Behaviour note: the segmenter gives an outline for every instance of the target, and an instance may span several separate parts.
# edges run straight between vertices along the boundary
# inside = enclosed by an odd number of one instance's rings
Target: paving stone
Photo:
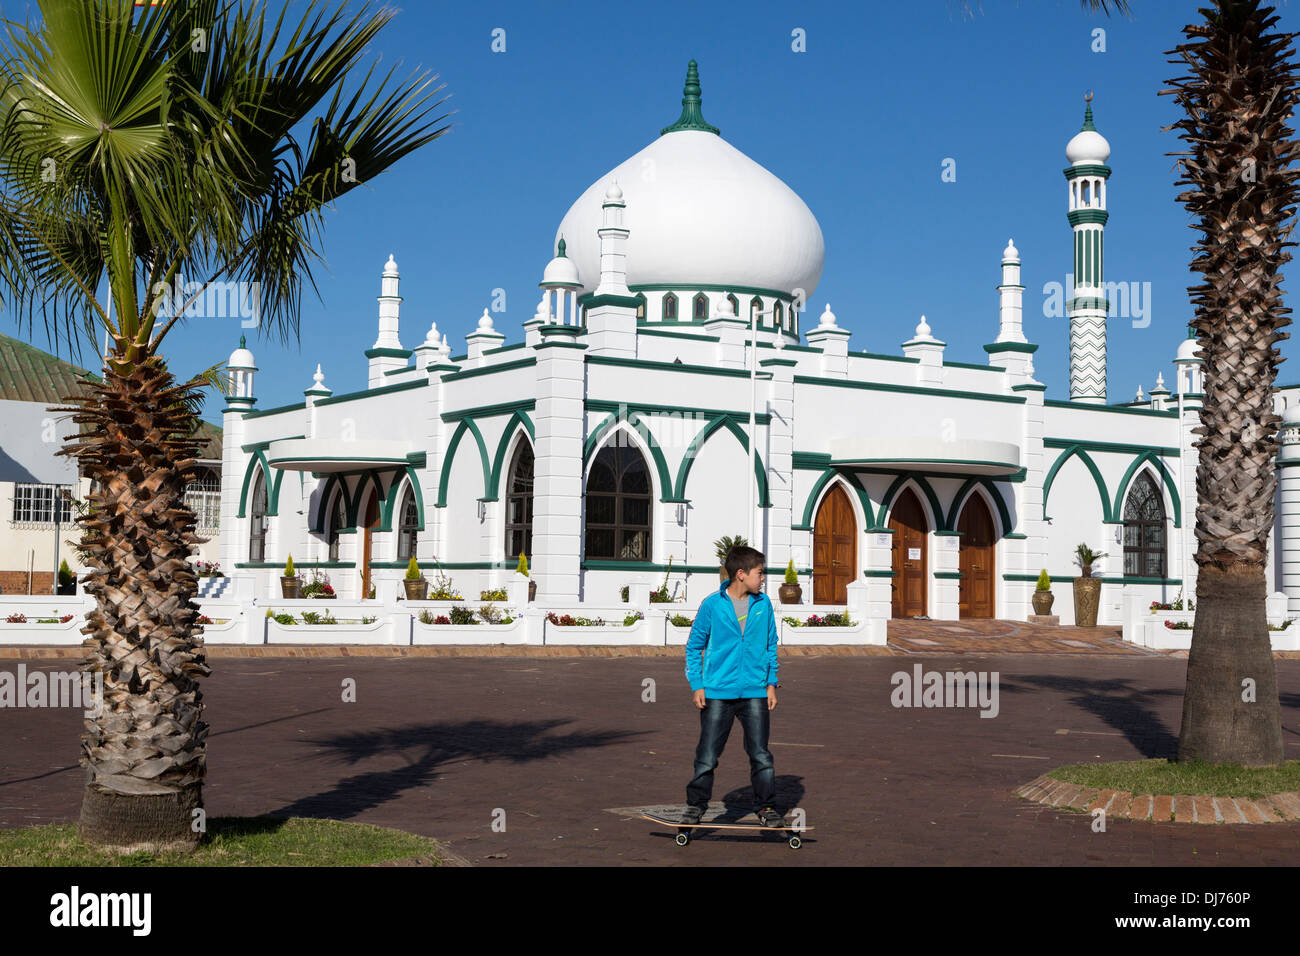
[[[1171,819],[1173,811],[1173,797],[1169,795],[1153,795],[1153,807],[1151,817],[1152,821],[1162,822],[1166,822]]]
[[[1183,795],[1176,795],[1173,799],[1173,812],[1175,822],[1184,823],[1190,823],[1194,822],[1193,799],[1191,796]]]

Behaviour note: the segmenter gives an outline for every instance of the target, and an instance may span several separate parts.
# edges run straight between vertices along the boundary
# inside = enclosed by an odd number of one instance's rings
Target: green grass
[[[116,855],[87,846],[78,838],[75,824],[50,825],[18,830],[0,830],[0,866],[350,866],[370,864],[421,856],[440,864],[433,841],[417,835],[364,824],[302,818],[276,819],[268,817],[227,817],[210,819],[208,832],[192,854],[181,853]]]
[[[1135,795],[1205,795],[1254,799],[1277,793],[1300,790],[1300,760],[1288,761],[1276,768],[1248,768],[1232,765],[1219,765],[1200,762],[1174,763],[1161,758],[1142,761],[1068,765],[1052,770],[1047,776],[1067,782],[1097,788],[1131,792]]]

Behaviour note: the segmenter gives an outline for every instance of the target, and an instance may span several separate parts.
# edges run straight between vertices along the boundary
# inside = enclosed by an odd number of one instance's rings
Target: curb
[[[1254,799],[1199,795],[1154,795],[1087,787],[1059,780],[1043,774],[1013,791],[1016,796],[1057,809],[1088,813],[1101,809],[1106,816],[1142,821],[1205,824],[1256,824],[1300,821],[1300,791],[1285,792]]]

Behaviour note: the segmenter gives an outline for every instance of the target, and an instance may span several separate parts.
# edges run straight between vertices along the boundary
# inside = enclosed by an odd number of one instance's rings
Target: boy
[[[730,579],[702,601],[686,647],[686,674],[696,707],[701,711],[701,731],[694,764],[695,776],[687,786],[687,806],[682,823],[698,823],[712,794],[714,769],[732,728],[733,720],[739,717],[744,733],[744,745],[749,758],[757,816],[766,827],[780,826],[784,818],[771,806],[775,795],[774,761],[768,749],[769,713],[777,705],[777,634],[773,606],[762,590],[765,556],[753,548],[738,546],[729,550],[724,565]]]

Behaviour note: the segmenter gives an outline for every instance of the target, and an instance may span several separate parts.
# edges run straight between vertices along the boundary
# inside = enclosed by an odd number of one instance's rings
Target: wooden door
[[[362,566],[362,574],[363,586],[361,598],[368,598],[372,584],[371,568],[372,552],[372,535],[379,525],[380,513],[377,497],[371,493],[367,503],[364,520]]]
[[[994,576],[995,536],[992,518],[983,500],[978,495],[971,493],[963,507],[957,529],[960,534],[959,566],[962,576],[959,583],[959,617],[964,618],[994,618]]]
[[[817,604],[847,604],[847,585],[856,578],[856,524],[849,499],[842,486],[835,484],[821,502],[814,524],[813,602]]]
[[[927,538],[928,524],[921,506],[914,493],[906,488],[896,499],[890,515],[889,526],[892,530],[892,615],[897,618],[908,618],[918,615],[927,616]]]

